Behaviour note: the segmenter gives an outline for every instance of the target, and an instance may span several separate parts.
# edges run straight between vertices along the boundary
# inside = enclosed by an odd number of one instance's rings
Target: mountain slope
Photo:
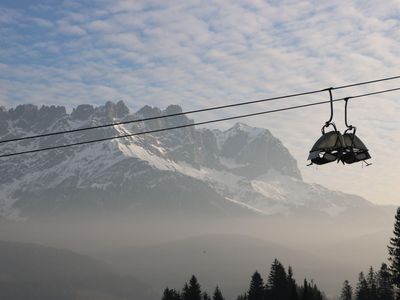
[[[227,131],[188,128],[138,136],[57,150],[13,157],[1,161],[3,171],[0,175],[0,215],[15,219],[82,212],[101,212],[124,211],[133,214],[158,210],[180,215],[203,214],[221,216],[254,215],[284,215],[303,214],[335,216],[355,210],[379,209],[360,197],[334,192],[320,186],[303,182],[295,160],[281,142],[266,129],[254,128],[238,123]],[[92,126],[111,122],[161,116],[181,112],[180,106],[170,105],[164,110],[147,106],[132,114],[122,101],[115,104],[109,101],[103,106],[80,105],[69,114],[64,107],[37,107],[33,105],[22,105],[10,110],[0,109],[0,138],[3,139]],[[1,154],[129,133],[188,124],[194,122],[183,115],[178,117],[160,119],[117,126],[14,143],[0,145]]]
[[[157,299],[148,288],[131,277],[115,275],[102,263],[85,256],[69,251],[31,244],[0,241],[0,298],[11,300],[17,299],[42,300],[59,299],[63,300],[86,299],[108,299],[112,300],[135,299]]]

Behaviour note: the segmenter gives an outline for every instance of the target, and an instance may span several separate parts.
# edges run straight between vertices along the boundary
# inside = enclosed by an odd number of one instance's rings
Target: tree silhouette
[[[189,282],[189,286],[186,282],[182,292],[182,299],[185,300],[202,300],[202,295],[200,285],[197,279],[193,274]]]
[[[369,272],[367,276],[367,280],[369,293],[369,299],[377,299],[377,288],[376,275],[374,271],[372,265],[369,270]]]
[[[213,300],[225,300],[218,286],[215,289],[213,296]]]
[[[362,271],[359,275],[359,277],[356,289],[356,295],[355,299],[358,300],[370,300],[369,297],[369,292],[368,283]]]
[[[263,300],[264,294],[264,285],[263,280],[261,276],[256,270],[252,276],[249,289],[247,295],[247,299],[250,300]]]
[[[182,290],[181,296],[183,300],[187,300],[189,296],[189,287],[186,281]]]
[[[239,295],[237,298],[237,300],[248,300],[247,294],[242,294],[244,295]]]
[[[289,294],[288,299],[291,300],[299,300],[297,289],[297,286],[294,278],[293,277],[293,272],[291,266],[289,266],[288,269],[288,276],[287,280],[288,286],[288,292]]]
[[[176,290],[172,289],[170,289],[167,287],[164,291],[162,298],[162,300],[179,300],[181,299],[179,294]]]
[[[267,284],[267,293],[268,299],[275,300],[287,300],[289,297],[289,291],[288,276],[283,265],[276,259],[275,259],[271,266]]]
[[[323,296],[321,292],[318,288],[316,284],[311,281],[311,284],[309,286],[309,294],[308,299],[313,300],[323,300],[324,297]]]
[[[394,300],[394,293],[392,284],[392,280],[389,268],[388,267],[385,263],[383,263],[378,273],[377,280],[377,299],[380,300]]]
[[[211,297],[205,292],[204,291],[202,298],[204,300],[211,300]]]
[[[340,296],[340,300],[352,300],[352,289],[351,285],[350,285],[348,280],[345,280],[343,284],[343,286],[342,291]]]
[[[304,279],[303,287],[302,291],[301,300],[308,300],[310,299],[309,292],[309,287],[308,283],[306,279]]]
[[[392,277],[393,283],[397,288],[398,289],[400,289],[400,207],[399,207],[396,214],[395,219],[394,229],[393,232],[394,236],[390,239],[390,242],[388,247],[389,253],[390,269]]]

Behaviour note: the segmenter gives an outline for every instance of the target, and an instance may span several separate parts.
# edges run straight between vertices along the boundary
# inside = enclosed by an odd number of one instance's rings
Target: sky
[[[25,103],[40,105],[62,105],[70,109],[84,102],[102,106],[106,101],[122,100],[134,111],[146,105],[164,108],[170,104],[180,104],[184,110],[196,109],[326,88],[357,82],[399,75],[400,41],[400,4],[396,0],[376,1],[232,1],[222,0],[214,1],[192,0],[185,1],[71,0],[16,1],[0,0],[0,104],[8,108]],[[373,165],[364,168],[361,164],[349,165],[334,164],[307,167],[307,156],[312,145],[321,135],[320,129],[329,116],[329,105],[324,105],[243,119],[249,125],[267,128],[282,141],[297,160],[304,180],[320,184],[332,189],[360,195],[377,204],[400,204],[400,156],[397,152],[400,148],[400,91],[349,101],[349,122],[357,127],[357,133],[371,151]],[[191,116],[198,121],[327,100],[329,96],[327,92],[314,95],[281,100],[221,111],[209,112]],[[383,89],[400,87],[400,79],[388,82],[334,91],[334,98],[349,96]],[[335,102],[334,120],[339,129],[344,130],[344,102]],[[209,126],[224,129],[234,125],[233,121]]]

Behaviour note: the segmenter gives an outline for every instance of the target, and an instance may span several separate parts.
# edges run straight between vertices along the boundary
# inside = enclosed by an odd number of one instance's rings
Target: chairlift
[[[315,164],[320,165],[330,163],[335,161],[340,162],[340,161],[344,164],[351,164],[362,161],[367,165],[371,165],[365,161],[371,158],[368,150],[364,143],[355,135],[356,127],[352,126],[347,123],[347,106],[349,98],[345,98],[345,123],[347,128],[343,135],[338,131],[335,125],[332,121],[333,117],[333,105],[332,88],[329,88],[331,114],[329,119],[322,128],[322,136],[319,138],[310,151],[308,158],[311,162],[309,165]],[[332,126],[334,130],[327,132],[324,129],[330,126]]]

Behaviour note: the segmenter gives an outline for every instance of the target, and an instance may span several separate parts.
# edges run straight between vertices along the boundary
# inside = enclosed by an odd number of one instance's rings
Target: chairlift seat
[[[356,133],[344,133],[343,136],[344,144],[343,153],[341,158],[342,162],[349,164],[355,163],[357,162],[364,161],[371,158],[371,157],[367,148],[363,142],[354,134]]]
[[[318,165],[322,165],[328,163],[341,159],[344,142],[342,134],[338,131],[329,131],[331,132],[324,133],[317,141],[312,148],[309,155],[308,160],[311,160],[311,162]]]

